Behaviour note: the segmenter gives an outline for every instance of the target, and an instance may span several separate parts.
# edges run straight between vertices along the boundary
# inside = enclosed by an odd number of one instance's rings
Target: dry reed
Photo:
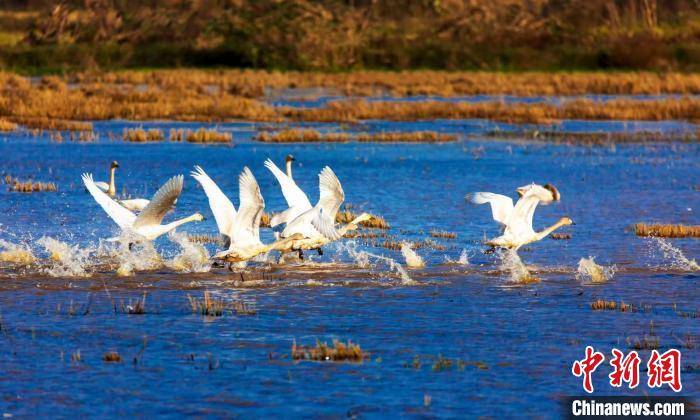
[[[348,142],[350,139],[350,135],[343,133],[324,133],[311,129],[290,129],[286,130],[282,130],[272,134],[265,132],[261,132],[256,136],[256,140],[263,142],[274,143],[303,142]]]
[[[164,135],[162,130],[158,129],[151,129],[145,130],[142,128],[137,128],[131,129],[125,128],[123,132],[123,140],[130,142],[155,142],[164,140]]]
[[[8,191],[15,192],[29,193],[38,192],[55,192],[59,189],[56,184],[52,182],[26,181],[21,181],[18,179],[14,179],[9,175],[5,175],[5,184],[12,184],[8,187]]]
[[[625,304],[622,300],[619,304],[614,301],[609,301],[598,299],[590,304],[592,310],[618,310],[621,312],[630,312],[634,310],[634,307],[630,304]]]
[[[272,134],[268,132],[260,132],[255,139],[262,142],[275,143],[302,142],[327,142],[331,143],[355,141],[362,142],[410,142],[415,143],[419,142],[432,143],[455,141],[457,137],[451,134],[438,133],[433,131],[401,132],[363,133],[352,135],[345,133],[322,133],[316,130],[310,129],[289,129],[276,132]]]
[[[364,352],[359,345],[353,344],[350,340],[346,343],[337,340],[333,340],[332,346],[329,346],[324,342],[317,341],[315,346],[300,346],[294,341],[292,348],[292,360],[335,361],[340,361],[361,362],[369,357],[369,353]]]
[[[15,131],[18,127],[18,125],[6,119],[0,118],[0,132],[8,132]]]
[[[655,224],[638,223],[634,225],[635,235],[640,236],[663,237],[667,238],[700,238],[700,226],[696,225],[687,225]]]
[[[118,352],[114,351],[109,351],[104,354],[102,359],[106,362],[116,362],[118,363],[122,361],[122,359]]]
[[[251,307],[243,301],[238,301],[228,302],[221,298],[213,298],[209,291],[205,291],[202,300],[191,296],[187,296],[190,307],[193,313],[207,316],[216,317],[223,316],[225,312],[234,312],[239,315],[251,315],[256,314],[255,309]]]
[[[222,133],[215,130],[208,130],[201,128],[195,131],[187,131],[185,135],[185,141],[192,143],[229,143],[232,141],[232,137],[230,133]]]
[[[634,143],[657,142],[671,141],[690,142],[698,140],[699,136],[698,133],[686,132],[674,132],[668,133],[649,131],[619,132],[575,132],[530,130],[524,131],[507,131],[496,130],[487,132],[486,137],[498,139],[518,139],[552,141],[557,143],[601,145],[615,143]]]
[[[572,237],[571,233],[568,233],[556,232],[551,234],[550,233],[550,238],[554,240],[568,240],[572,238]]]
[[[41,116],[13,116],[10,117],[13,122],[31,129],[63,131],[93,131],[93,127],[92,123],[88,122]],[[7,115],[12,115],[11,113]]]
[[[432,230],[428,233],[431,237],[449,239],[455,239],[457,236],[457,234],[453,232],[443,231]]]

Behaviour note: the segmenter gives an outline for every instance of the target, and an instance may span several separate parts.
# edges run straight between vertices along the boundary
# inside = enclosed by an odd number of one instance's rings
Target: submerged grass
[[[617,143],[637,143],[671,141],[689,142],[696,141],[700,138],[698,132],[677,132],[667,133],[651,131],[615,132],[573,132],[538,130],[510,131],[493,130],[486,133],[486,137],[498,139],[517,139],[549,141],[568,144],[601,145]]]
[[[251,307],[243,301],[238,301],[228,302],[222,298],[213,298],[209,291],[205,291],[202,299],[196,298],[189,295],[187,297],[191,309],[193,313],[213,317],[218,317],[222,316],[226,313],[232,313],[234,312],[239,315],[253,315],[257,313],[254,308]]]
[[[637,223],[634,226],[635,235],[640,236],[661,237],[668,238],[700,238],[700,226],[694,225],[690,225],[656,224]]]
[[[52,182],[44,182],[28,180],[24,181],[14,178],[10,175],[6,175],[4,179],[5,183],[9,185],[8,191],[15,192],[30,193],[39,192],[55,192],[59,190],[56,184]]]
[[[317,340],[316,346],[305,346],[297,345],[295,340],[293,343],[292,350],[292,360],[336,361],[362,362],[369,357],[369,353],[363,351],[358,344],[355,344],[350,341],[344,343],[338,340],[333,340],[332,346],[330,346]]]

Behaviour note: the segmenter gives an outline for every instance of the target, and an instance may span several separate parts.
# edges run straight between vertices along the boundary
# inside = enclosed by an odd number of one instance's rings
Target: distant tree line
[[[225,66],[317,70],[340,70],[356,68],[526,69],[597,68],[697,69],[700,58],[700,0],[325,0],[72,0],[59,2],[30,0],[26,1],[0,1],[0,7],[9,12],[27,10],[36,12],[23,29],[27,33],[22,41],[0,53],[3,65],[21,67],[99,66],[104,67],[142,66]]]

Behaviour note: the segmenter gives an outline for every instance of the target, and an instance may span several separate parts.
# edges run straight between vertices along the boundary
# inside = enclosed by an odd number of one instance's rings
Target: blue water
[[[434,130],[459,134],[460,141],[448,144],[261,144],[250,139],[263,124],[227,123],[217,127],[234,135],[234,147],[180,143],[132,144],[108,139],[128,126],[195,129],[203,124],[160,122],[137,124],[116,121],[94,123],[100,139],[95,143],[53,142],[24,133],[0,134],[0,173],[58,183],[59,193],[19,194],[0,189],[0,239],[30,248],[42,261],[26,268],[0,262],[0,396],[0,412],[23,416],[240,415],[416,416],[515,415],[559,416],[563,397],[582,394],[581,380],[570,373],[572,361],[583,358],[585,346],[590,344],[609,358],[594,374],[595,395],[672,394],[668,388],[649,390],[643,366],[640,386],[632,391],[613,389],[607,383],[611,347],[629,351],[635,339],[658,335],[661,350],[674,347],[683,351],[682,395],[698,397],[700,354],[684,344],[687,336],[698,346],[698,273],[687,261],[700,258],[698,239],[675,239],[664,242],[636,237],[629,229],[637,221],[700,224],[700,146],[690,143],[640,144],[594,147],[478,138],[487,131],[508,126],[481,121],[368,122],[342,128],[360,131]],[[170,176],[189,173],[195,163],[202,166],[237,205],[237,175],[246,164],[257,177],[269,212],[284,210],[284,200],[274,178],[262,165],[267,156],[282,165],[286,153],[296,156],[295,178],[313,202],[318,199],[317,173],[327,164],[336,172],[354,209],[381,215],[392,225],[387,234],[395,240],[422,241],[434,230],[455,232],[457,239],[431,238],[445,249],[418,249],[428,267],[407,272],[415,284],[407,284],[389,264],[370,255],[368,266],[356,258],[359,251],[403,261],[400,253],[355,239],[328,246],[324,255],[286,265],[253,262],[241,275],[217,267],[203,273],[179,273],[166,266],[120,278],[94,255],[101,239],[116,235],[116,227],[80,184],[80,173],[93,172],[98,180],[106,180],[109,161],[118,160],[117,185],[120,194],[149,197]],[[515,196],[515,188],[533,182],[555,184],[562,194],[562,202],[537,208],[534,224],[537,230],[567,215],[577,224],[562,230],[572,234],[571,240],[543,240],[518,252],[540,283],[515,285],[499,256],[482,252],[481,240],[499,234],[487,207],[467,205],[462,198],[469,191],[490,191]],[[307,345],[335,339],[354,341],[371,354],[362,364],[290,361],[292,342]],[[46,235],[88,252],[84,278],[55,275],[46,251],[36,241]],[[171,219],[201,211],[208,220],[180,227],[179,232],[217,234],[205,195],[189,176]],[[192,314],[186,296],[201,297],[205,290],[225,299],[246,301],[257,312],[253,315],[228,314],[215,318]],[[688,123],[565,122],[566,130],[687,130]],[[604,284],[591,285],[575,276],[579,259],[591,256],[602,266],[616,266],[614,277]],[[591,310],[590,303],[598,298],[633,304],[639,310],[629,313]],[[138,298],[147,293],[146,315],[126,315],[120,311],[120,302]],[[177,255],[180,248],[165,236],[155,246],[165,259]],[[103,363],[102,354],[118,350],[123,363]],[[439,356],[453,360],[452,368],[433,368]],[[333,124],[313,124],[322,130],[337,131],[341,127]],[[447,264],[464,253],[470,264]],[[272,231],[263,229],[263,241],[271,241]],[[79,349],[81,361],[70,361]],[[650,351],[641,350],[644,365]]]

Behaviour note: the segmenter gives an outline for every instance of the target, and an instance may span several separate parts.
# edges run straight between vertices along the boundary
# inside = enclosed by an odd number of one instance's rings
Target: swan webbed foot
[[[298,256],[300,260],[304,260],[304,257],[302,249],[299,249],[298,252]]]
[[[316,249],[317,252],[319,256],[322,256],[323,255],[323,251],[320,247]]]

